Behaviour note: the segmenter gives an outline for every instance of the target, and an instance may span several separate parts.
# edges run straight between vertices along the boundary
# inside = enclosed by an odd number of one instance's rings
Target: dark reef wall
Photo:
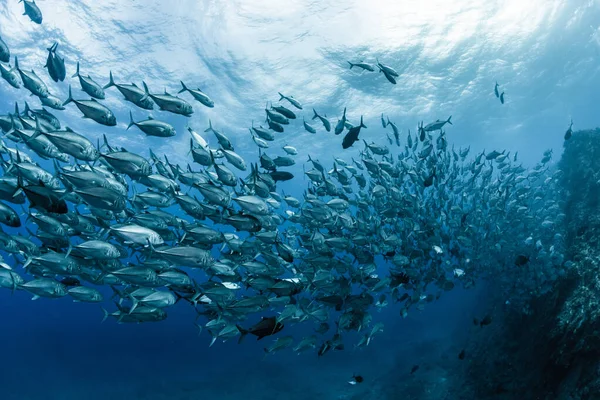
[[[530,304],[531,313],[523,313],[518,310],[506,308],[496,320],[496,324],[475,342],[467,368],[466,390],[480,399],[600,399],[600,129],[576,132],[570,140],[566,142],[562,158],[558,165],[560,180],[559,198],[565,214],[563,235],[566,245],[566,274],[554,283],[551,291],[542,296],[532,298]],[[507,293],[498,291],[498,305],[503,303]]]
[[[551,360],[556,367],[564,369],[568,379],[563,380],[558,386],[557,394],[563,398],[600,398],[600,228],[600,129],[576,132],[571,141],[565,143],[565,148],[559,167],[563,171],[562,182],[564,202],[564,211],[566,215],[565,236],[568,252],[566,257],[574,263],[571,269],[570,279],[562,284],[566,295],[557,306],[554,328],[549,331],[549,338],[554,347]]]

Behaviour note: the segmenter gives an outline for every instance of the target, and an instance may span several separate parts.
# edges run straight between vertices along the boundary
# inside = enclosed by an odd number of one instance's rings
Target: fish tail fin
[[[101,307],[101,308],[103,312],[103,317],[101,323],[104,323],[108,317],[109,315],[108,311],[103,307]]]
[[[102,135],[102,139],[104,140],[104,145],[108,150],[108,151],[112,152],[114,148],[110,147],[110,144],[108,144],[108,138],[107,140],[106,135]]]
[[[188,89],[184,83],[185,82],[181,81],[180,82],[182,86],[182,89],[177,93],[181,93],[187,91]]]
[[[35,119],[36,125],[33,135],[25,141],[27,143],[35,139],[42,134],[42,130],[39,121],[40,120],[36,117]]]
[[[279,92],[278,93],[280,96],[279,102],[280,101],[282,100],[285,99],[285,96]]]
[[[113,294],[111,298],[111,300],[115,298],[116,297],[122,297],[122,293],[119,289],[114,286],[110,285],[112,286],[110,286],[113,292]]]
[[[314,116],[313,114],[312,120],[313,120],[319,117],[319,116],[315,109],[313,107]]]
[[[449,117],[446,122],[452,125],[453,125],[451,121],[452,116],[449,116]]]
[[[131,110],[130,110],[129,114],[130,118],[130,121],[128,125],[127,130],[129,130],[134,124],[135,126],[135,122],[134,122]]]
[[[79,61],[77,62],[76,71],[74,75],[71,76],[74,77],[79,77],[80,75],[80,65]]]
[[[146,101],[150,94],[149,95],[149,90],[147,84],[146,85],[145,81],[142,81],[143,86],[145,95],[140,99],[140,103],[142,101]]]
[[[137,197],[137,190],[135,185],[131,185],[133,186],[131,187],[133,196],[132,195],[131,203],[135,204],[135,201]]]
[[[10,275],[12,283],[11,292],[11,294],[14,294],[18,287],[18,285],[15,278],[14,274],[11,273]]]
[[[72,93],[71,85],[69,85],[69,92],[67,100],[61,104],[64,106],[72,102],[73,102]]]
[[[155,165],[158,162],[160,162],[159,158],[156,155],[152,150],[153,149],[149,149],[150,156],[152,159]]]
[[[18,71],[19,69],[19,67],[18,58],[19,57],[15,56],[15,67]]]
[[[216,165],[216,164],[213,153],[209,148],[209,151],[207,152],[209,152],[212,164],[212,165]]]
[[[239,325],[236,324],[236,326],[241,335],[240,334],[240,338],[238,340],[238,344],[241,344],[243,340],[249,332],[249,331],[243,328]]]
[[[26,260],[23,265],[23,269],[25,269],[26,270],[29,265],[30,265],[33,260],[31,256],[27,256]]]
[[[206,132],[213,131],[212,124],[211,120],[209,118],[209,127],[203,131]]]
[[[116,86],[113,76],[112,71],[110,71],[109,74],[109,83],[108,83],[102,88],[104,89],[111,88],[109,87]]]
[[[139,303],[139,302],[133,295],[129,294],[129,297],[132,303],[132,305],[129,311],[129,314],[131,314],[137,307]]]
[[[362,128],[367,128],[367,127],[363,122],[363,116],[361,116],[361,120],[360,125]]]
[[[194,324],[198,329],[198,336],[200,336],[202,332],[202,326],[196,322]]]
[[[350,69],[352,69],[354,65],[354,64],[349,61],[347,61],[350,66],[349,70]]]
[[[26,100],[25,102],[25,108],[23,113],[28,116],[31,111],[31,110]]]
[[[175,303],[176,304],[181,300],[185,298],[178,293],[177,292],[173,292],[176,298]],[[199,331],[198,335],[200,335],[202,329],[200,326],[199,328],[200,331]]]
[[[13,133],[16,129],[16,125],[14,115],[10,114],[9,115],[11,122],[11,127],[8,133]],[[12,154],[10,153],[9,152],[9,157],[12,158]],[[18,148],[17,151],[18,153]]]

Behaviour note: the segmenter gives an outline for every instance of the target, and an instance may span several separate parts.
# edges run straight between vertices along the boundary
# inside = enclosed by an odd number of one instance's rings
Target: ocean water
[[[314,109],[335,123],[346,107],[349,121],[357,124],[362,115],[368,128],[361,132],[360,140],[388,144],[379,118],[382,113],[399,126],[403,142],[409,129],[414,136],[419,122],[453,119],[445,128],[449,147],[470,148],[473,154],[495,150],[517,152],[524,167],[533,167],[549,148],[558,160],[563,150],[563,136],[572,118],[575,130],[597,127],[600,41],[600,2],[555,0],[506,1],[458,0],[346,1],[227,1],[181,0],[173,3],[157,0],[138,1],[41,0],[37,3],[44,16],[42,25],[32,23],[16,0],[0,1],[0,35],[24,69],[35,69],[56,96],[66,100],[70,83],[76,99],[88,99],[72,76],[77,60],[83,73],[106,85],[110,71],[118,83],[146,81],[152,93],[177,93],[181,81],[208,94],[216,104],[211,109],[194,102],[194,116],[187,118],[155,110],[147,112],[125,102],[115,88],[107,89],[104,104],[117,114],[117,127],[104,127],[84,118],[73,104],[56,113],[63,124],[97,142],[105,134],[110,143],[147,156],[148,148],[185,167],[190,160],[187,125],[202,133],[209,123],[226,134],[242,158],[256,162],[259,153],[247,130],[253,124],[264,124],[264,103],[278,103],[279,92],[296,97],[305,107],[296,114],[310,122]],[[496,332],[511,292],[496,293],[494,279],[481,279],[471,288],[450,290],[420,311],[415,308],[403,319],[397,304],[373,313],[373,320],[386,326],[367,348],[353,348],[361,334],[348,333],[345,350],[318,357],[315,350],[298,355],[290,350],[265,355],[272,338],[218,341],[211,347],[208,331],[197,332],[195,311],[183,301],[169,309],[168,319],[159,323],[119,324],[111,318],[103,323],[101,306],[74,302],[70,298],[33,300],[23,291],[0,290],[0,341],[3,366],[0,376],[0,400],[134,399],[460,399],[479,398],[465,388],[471,361],[457,358],[462,349],[475,347]],[[297,164],[289,169],[296,177],[277,188],[300,199],[308,184],[302,168],[309,155],[330,165],[335,157],[359,159],[363,141],[344,151],[340,145],[342,137],[325,132],[316,121],[317,135],[306,132],[298,121],[276,138],[272,148],[290,145],[298,149]],[[136,122],[151,115],[175,126],[178,135],[171,138],[148,137],[136,128],[126,130],[131,109]],[[0,81],[0,115],[14,111],[15,102],[39,108],[39,101],[23,89],[13,89]],[[49,47],[56,41],[67,63],[67,80],[54,84],[43,69]],[[376,59],[398,70],[397,85],[390,84],[381,73],[349,69],[347,61],[375,63]],[[298,324],[285,329],[297,340],[312,333],[314,326]],[[494,323],[484,328],[471,322],[493,311]],[[505,93],[505,105],[493,95],[496,81]],[[354,374],[365,377],[362,384],[349,385]],[[378,272],[385,275],[386,265],[379,260]],[[215,137],[205,135],[211,146],[217,146]],[[108,299],[101,305],[114,308]]]

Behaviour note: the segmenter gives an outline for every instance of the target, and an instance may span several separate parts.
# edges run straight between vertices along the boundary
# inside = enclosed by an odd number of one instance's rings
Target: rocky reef
[[[556,191],[564,214],[561,227],[565,245],[565,260],[560,272],[560,278],[552,282],[552,288],[541,295],[533,294],[529,302],[527,312],[507,306],[497,313],[494,326],[474,342],[470,351],[473,356],[466,367],[467,377],[465,390],[480,399],[600,399],[600,129],[575,132],[570,140],[565,142],[564,151],[556,175],[559,180]],[[506,304],[506,291],[497,289],[497,304]]]

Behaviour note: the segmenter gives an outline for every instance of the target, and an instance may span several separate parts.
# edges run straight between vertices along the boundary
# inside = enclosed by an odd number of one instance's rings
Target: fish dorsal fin
[[[150,114],[148,117],[148,120],[154,120],[154,119]]]
[[[91,98],[91,102],[92,101],[96,103],[98,103],[98,102],[95,98]]]
[[[131,85],[137,88],[139,87],[136,85],[136,84],[132,82]]]
[[[74,133],[74,132],[71,128],[67,126],[66,128],[65,126],[65,129],[66,131]]]

